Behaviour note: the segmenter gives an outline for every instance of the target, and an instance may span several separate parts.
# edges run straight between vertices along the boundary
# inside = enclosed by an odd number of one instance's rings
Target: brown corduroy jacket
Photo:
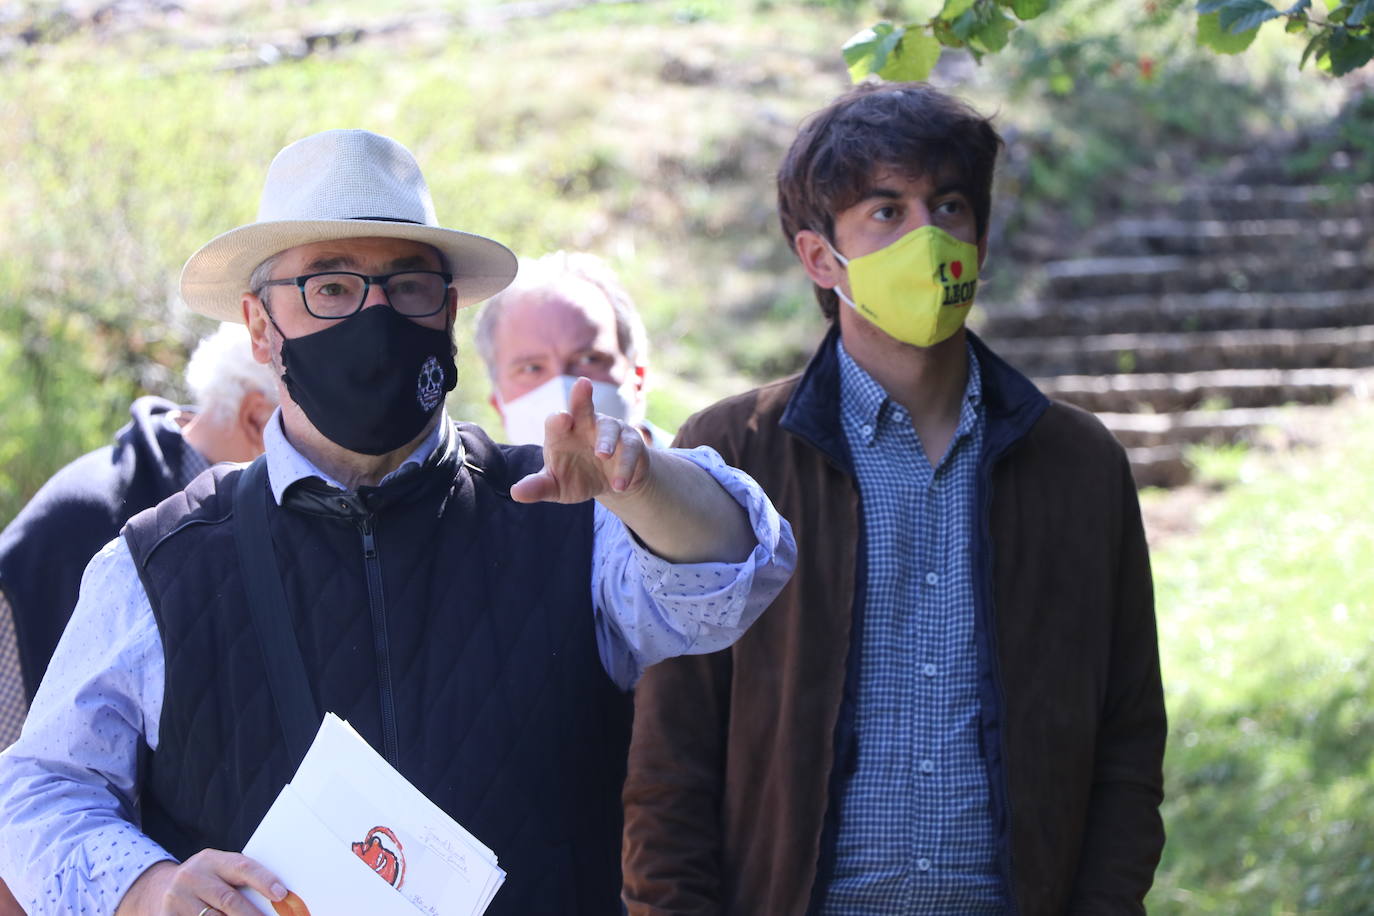
[[[1165,725],[1148,557],[1133,483],[1123,449],[1093,416],[1049,400],[973,337],[982,372],[987,425],[979,472],[974,557],[981,737],[999,846],[998,863],[1015,912],[1028,916],[1067,913],[1141,913],[1163,843],[1160,805]],[[635,722],[625,792],[624,878],[629,913],[785,916],[815,911],[831,869],[840,785],[854,760],[853,722],[863,569],[861,510],[839,421],[838,370],[833,331],[804,374],[725,401],[691,418],[678,435],[678,445],[708,444],[756,479],[792,525],[800,553],[794,578],[756,624],[728,651],[672,659],[649,668],[637,688]]]

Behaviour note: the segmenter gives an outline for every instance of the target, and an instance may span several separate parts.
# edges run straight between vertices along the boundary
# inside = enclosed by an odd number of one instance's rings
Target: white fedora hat
[[[256,221],[216,237],[193,254],[183,267],[180,280],[181,297],[193,311],[224,321],[242,321],[241,300],[258,265],[279,252],[307,243],[347,238],[380,237],[411,240],[428,244],[441,251],[453,276],[459,306],[471,305],[495,294],[508,285],[516,273],[517,259],[504,245],[484,237],[438,226],[429,189],[410,151],[394,140],[363,130],[330,130],[301,139],[280,151],[269,168]]]

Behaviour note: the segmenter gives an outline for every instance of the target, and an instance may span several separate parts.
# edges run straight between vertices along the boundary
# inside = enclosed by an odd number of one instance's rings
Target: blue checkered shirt
[[[834,873],[824,901],[824,914],[991,914],[1005,911],[986,774],[978,742],[979,705],[974,627],[973,546],[977,463],[985,428],[979,365],[969,347],[969,374],[957,430],[946,454],[933,469],[907,413],[850,356],[839,344],[842,425],[851,451],[864,516],[867,574],[863,598],[858,697],[855,722],[857,765],[842,791]]]

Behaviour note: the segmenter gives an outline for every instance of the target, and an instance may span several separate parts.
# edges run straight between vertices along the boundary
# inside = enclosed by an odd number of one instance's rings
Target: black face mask
[[[442,402],[445,393],[457,385],[449,331],[424,327],[383,305],[372,306],[322,331],[295,338],[283,338],[281,350],[286,388],[312,424],[329,440],[353,452],[380,456],[408,444],[423,430]]]

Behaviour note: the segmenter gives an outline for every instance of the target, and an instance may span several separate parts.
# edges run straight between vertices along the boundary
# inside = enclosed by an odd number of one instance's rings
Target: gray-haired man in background
[[[633,300],[610,267],[594,254],[558,251],[535,259],[521,259],[514,283],[486,302],[479,318],[475,341],[494,388],[489,402],[502,417],[508,441],[518,444],[542,444],[545,418],[566,408],[572,385],[579,376],[591,379],[596,411],[625,421],[639,430],[649,444],[665,448],[672,436],[645,419],[649,350],[647,334]]]
[[[182,488],[199,473],[219,461],[250,461],[263,451],[263,428],[277,405],[276,382],[269,368],[253,360],[248,332],[242,325],[224,324],[199,342],[186,365],[185,376],[195,407],[181,407],[161,397],[143,396],[130,404],[131,421],[116,433],[113,443],[78,458],[58,471],[0,534],[0,748],[16,739],[28,707],[76,602],[83,569],[98,549],[116,536],[126,520]]]

